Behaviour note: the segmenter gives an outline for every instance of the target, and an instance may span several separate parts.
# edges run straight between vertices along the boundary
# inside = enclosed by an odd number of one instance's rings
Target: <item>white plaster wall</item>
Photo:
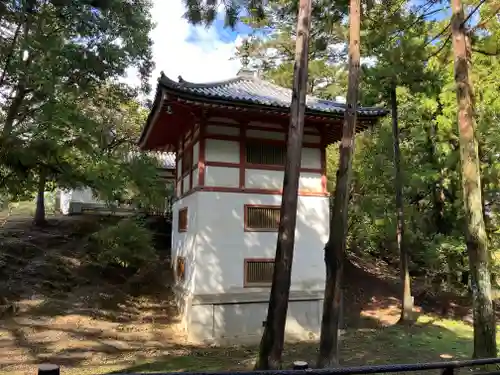
[[[283,181],[283,171],[277,171],[254,169],[245,169],[245,188],[256,188],[273,190],[277,190],[281,189]]]
[[[190,181],[189,174],[187,174],[183,179],[183,184],[182,189],[183,187],[183,193],[186,193],[190,188]]]
[[[191,172],[193,173],[193,177],[192,179],[193,183],[193,187],[195,187],[199,185],[199,169],[197,167]]]
[[[322,181],[321,174],[308,172],[301,172],[299,179],[299,190],[306,192],[321,192],[323,188],[322,185]]]
[[[274,258],[277,238],[277,232],[244,232],[244,204],[280,205],[281,195],[258,195],[239,193],[199,192],[194,194],[197,198],[198,217],[197,222],[198,233],[196,237],[194,294],[205,294],[229,292],[242,293],[269,289],[267,288],[243,288],[243,274],[244,258]],[[324,289],[325,276],[323,248],[328,236],[329,216],[328,197],[299,197],[295,243],[295,250],[291,289],[301,291]]]
[[[210,139],[206,139],[205,158],[206,161],[236,163],[240,163],[240,146],[238,142],[233,141]],[[301,164],[302,168],[321,168],[321,150],[318,148],[312,148],[306,147],[302,149]],[[283,133],[250,129],[247,130],[247,134],[255,137],[267,139],[281,139],[284,137]],[[196,147],[194,154],[194,159],[198,161],[198,148]],[[309,136],[312,137],[319,142],[319,136],[311,135]],[[223,129],[231,129],[227,127],[219,127]],[[307,140],[312,141],[313,139]]]
[[[178,157],[177,168],[177,178],[181,177],[182,175],[182,157],[180,156]]]
[[[240,147],[238,141],[232,141],[212,139],[205,139],[205,161],[223,162],[234,163],[239,163],[240,159]]]
[[[205,166],[205,186],[231,187],[239,187],[239,168],[224,167],[210,166]]]
[[[198,206],[197,194],[192,194],[174,202],[172,208],[173,215],[172,216],[172,260],[175,260],[175,256],[185,256],[185,280],[184,285],[181,285],[181,289],[189,293],[194,292],[194,284],[196,268],[194,267],[195,257],[195,252],[197,244],[198,226],[199,211]],[[188,208],[188,224],[187,231],[183,232],[178,232],[178,211],[186,207]]]
[[[237,141],[233,141],[207,139],[205,160],[209,161],[220,162],[239,163],[240,159],[240,147]],[[282,188],[283,178],[283,171],[273,171],[257,169],[246,169],[245,176],[245,187],[250,188],[278,190]],[[224,167],[206,166],[205,171],[205,184],[209,186],[232,187],[239,187],[239,172],[237,168]],[[310,168],[321,169],[321,150],[318,148],[302,148],[301,166],[304,168]],[[302,172],[300,179],[300,189],[312,192],[322,192],[321,177],[321,173],[308,173]],[[266,131],[254,130],[248,130],[252,131],[270,134],[269,137],[278,136],[282,133],[271,133]]]
[[[182,195],[181,188],[181,183],[182,182],[178,181],[176,187],[176,197],[180,197]]]
[[[71,203],[95,204],[100,205],[106,205],[105,201],[98,200],[93,194],[92,190],[89,188],[80,188],[82,189],[62,190],[61,192],[60,201],[60,205],[59,210],[65,215],[69,214],[70,206]]]
[[[94,197],[92,190],[89,188],[83,188],[81,189],[77,189],[71,190],[71,201],[73,202],[88,203],[104,203],[103,201],[99,201],[96,197]]]
[[[68,215],[70,212],[71,192],[72,191],[63,190],[61,190],[57,193],[59,193],[59,208],[60,212],[64,215]]]
[[[320,169],[321,167],[321,150],[318,148],[304,148],[302,149],[301,160],[301,167],[304,168],[315,168]]]
[[[199,156],[199,142],[197,141],[193,146],[193,152],[192,165],[194,166],[198,164]]]
[[[235,141],[225,141],[217,139],[206,139],[205,160],[230,163],[240,163],[240,145]],[[321,150],[318,148],[303,147],[302,151],[301,166],[304,168],[321,168]]]
[[[250,188],[276,190],[282,189],[284,171],[274,171],[254,169],[245,169],[245,187]],[[299,190],[302,190],[310,192],[322,192],[322,186],[321,181],[322,177],[320,173],[302,172],[301,171],[299,179]]]

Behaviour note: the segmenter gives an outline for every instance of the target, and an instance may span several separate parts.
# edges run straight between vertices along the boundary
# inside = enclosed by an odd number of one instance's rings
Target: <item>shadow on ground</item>
[[[34,371],[37,363],[54,363],[62,366],[62,375],[149,372],[247,370],[252,368],[257,351],[257,346],[210,347],[194,346],[179,344],[180,334],[175,334],[171,326],[152,323],[116,325],[105,328],[98,322],[80,321],[69,315],[55,325],[25,321],[21,318],[12,319],[3,329],[4,333],[0,339],[0,372],[19,374]],[[368,365],[394,363],[415,363],[468,358],[472,352],[471,329],[454,321],[434,320],[424,315],[414,326],[395,325],[375,328],[348,328],[342,339],[341,350],[342,365]],[[317,343],[290,343],[285,346],[284,363],[288,368],[294,360],[305,360],[313,365],[317,357]],[[369,327],[368,321],[377,319],[364,317],[364,325]],[[372,322],[371,326],[376,326],[378,322]],[[25,353],[20,357],[19,352]]]
[[[341,364],[346,366],[369,365],[395,363],[414,363],[442,361],[468,358],[472,351],[472,343],[469,337],[460,337],[454,332],[442,327],[436,326],[432,320],[425,323],[418,323],[411,327],[395,326],[377,329],[347,329],[341,345]],[[257,351],[257,347],[236,347],[232,348],[208,348],[202,349],[192,348],[185,354],[180,356],[171,354],[162,356],[156,359],[124,368],[118,372],[125,373],[183,371],[202,371],[247,370],[252,368]],[[300,360],[305,360],[313,366],[317,358],[318,343],[298,343],[285,345],[284,362],[286,367],[290,368],[293,361]]]
[[[229,370],[251,369],[257,351],[257,347],[199,347],[183,345],[184,332],[177,326],[178,316],[173,301],[171,268],[168,264],[159,262],[145,277],[144,288],[130,288],[141,283],[130,283],[130,278],[114,279],[114,275],[105,275],[86,258],[83,236],[95,227],[95,220],[67,218],[41,230],[19,225],[9,229],[9,235],[0,239],[0,295],[15,301],[15,311],[4,311],[0,321],[0,373],[19,374],[34,373],[36,364],[50,362],[63,366],[62,375],[94,375],[117,372]],[[394,325],[399,316],[398,286],[396,277],[381,265],[363,263],[361,259],[351,258],[345,269],[345,325],[347,329],[342,341],[341,356],[343,365],[364,365],[390,363],[408,363],[465,358],[472,354],[471,327],[460,322],[423,317],[412,327]],[[286,344],[284,359],[286,366],[295,360],[305,360],[313,364],[317,355],[317,343]]]

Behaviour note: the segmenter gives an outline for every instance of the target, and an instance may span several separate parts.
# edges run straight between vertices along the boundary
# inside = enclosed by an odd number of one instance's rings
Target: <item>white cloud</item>
[[[206,28],[202,26],[192,27],[183,17],[185,10],[182,0],[155,0],[152,14],[156,27],[151,35],[154,43],[153,54],[156,67],[152,77],[153,88],[162,70],[170,78],[176,80],[180,74],[186,81],[197,82],[207,82],[228,79],[236,75],[241,66],[239,60],[229,60],[234,56],[235,48],[242,41],[238,39],[234,42],[225,43],[220,40],[214,27]],[[196,33],[196,43],[185,41],[192,34]]]

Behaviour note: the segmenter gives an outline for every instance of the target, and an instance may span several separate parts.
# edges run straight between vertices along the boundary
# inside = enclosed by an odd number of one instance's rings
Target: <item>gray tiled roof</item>
[[[211,83],[197,84],[188,82],[179,77],[179,82],[171,80],[162,73],[159,82],[165,87],[203,98],[239,102],[284,108],[289,108],[291,100],[291,89],[284,88],[250,75],[242,75],[232,79],[224,81]],[[343,114],[346,108],[346,104],[322,99],[308,95],[306,101],[307,106],[309,110],[331,114]],[[382,116],[388,113],[384,108],[367,107],[358,107],[358,114],[362,116]]]
[[[155,158],[159,163],[160,166],[165,169],[176,169],[176,154],[172,152],[155,151],[151,151],[147,153],[150,157]],[[142,154],[142,153],[137,151],[133,151],[128,154],[129,160]]]

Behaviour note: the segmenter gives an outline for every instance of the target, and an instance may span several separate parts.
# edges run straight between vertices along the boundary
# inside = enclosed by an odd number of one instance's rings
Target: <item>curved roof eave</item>
[[[255,77],[250,78],[246,77],[238,77],[223,81],[208,83],[192,83],[184,80],[180,76],[180,81],[176,82],[169,78],[162,72],[158,82],[162,87],[182,97],[187,97],[190,99],[202,102],[216,102],[219,104],[242,106],[255,106],[270,110],[289,110],[289,104],[283,100],[284,96],[289,92],[291,96],[291,90],[280,87],[268,82]],[[338,118],[344,116],[346,105],[343,103],[339,103],[310,96],[308,96],[307,114],[313,116]],[[384,108],[368,107],[358,107],[358,115],[366,119],[371,118],[375,119],[387,115],[389,111]],[[249,92],[248,87],[244,87],[241,91],[237,85],[243,85],[247,82],[254,92]],[[268,95],[264,97],[259,95],[260,90]],[[280,97],[274,101],[272,94]],[[231,95],[232,91],[239,95]],[[316,108],[319,106],[323,107],[322,109]],[[257,90],[257,94],[253,93]]]

